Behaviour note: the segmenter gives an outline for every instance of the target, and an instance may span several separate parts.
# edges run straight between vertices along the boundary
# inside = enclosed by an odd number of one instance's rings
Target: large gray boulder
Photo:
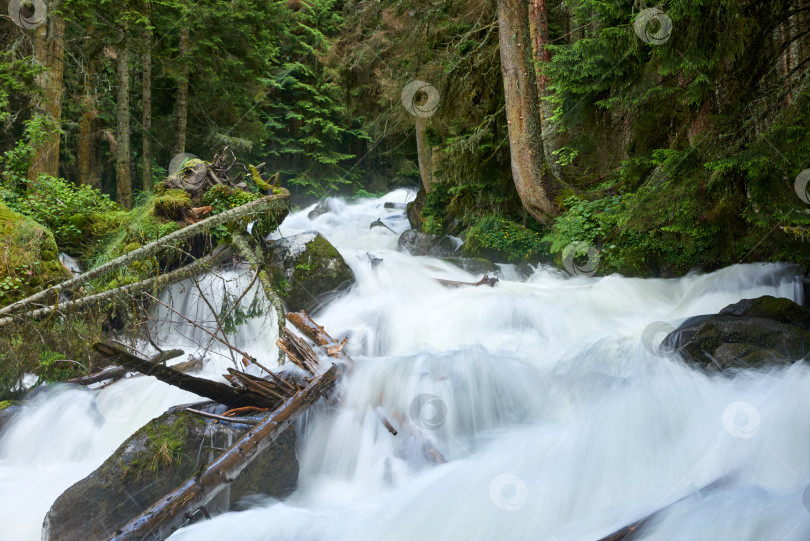
[[[95,471],[66,490],[55,502],[45,517],[42,537],[44,541],[88,541],[103,540],[172,490],[204,468],[253,426],[231,423],[218,423],[181,411],[163,415],[149,422],[126,441]],[[291,426],[233,482],[218,501],[221,510],[232,508],[246,495],[256,493],[282,498],[290,494],[297,485],[298,464],[295,452],[296,434]],[[218,511],[209,505],[208,512]]]
[[[264,257],[277,289],[280,293],[289,311],[314,310],[353,284],[355,280],[354,274],[336,248],[317,231],[309,231],[270,242],[265,251]]]
[[[805,358],[810,352],[810,333],[807,329],[809,311],[789,300],[766,296],[756,299],[746,299],[723,309],[719,314],[699,316],[688,319],[664,339],[663,346],[668,350],[677,352],[690,364],[712,370],[725,370],[731,368],[755,368],[773,365],[789,364]]]
[[[449,236],[440,236],[427,233],[414,229],[410,229],[403,232],[398,239],[398,247],[400,251],[406,251],[412,255],[417,256],[450,257],[456,255],[457,251],[457,245],[456,240]]]

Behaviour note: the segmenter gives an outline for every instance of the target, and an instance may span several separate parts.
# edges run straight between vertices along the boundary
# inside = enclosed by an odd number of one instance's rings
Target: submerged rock
[[[687,320],[665,338],[663,346],[681,355],[688,363],[711,370],[723,370],[731,368],[750,368],[793,363],[806,357],[810,352],[810,333],[807,329],[810,311],[789,300],[766,296],[755,299],[746,299],[723,309],[719,314],[693,317]]]
[[[355,280],[354,274],[336,248],[317,231],[309,231],[271,242],[266,249],[265,258],[278,290],[290,311],[313,310],[353,284]]]
[[[151,421],[123,443],[101,467],[66,490],[55,502],[45,517],[42,537],[43,541],[92,541],[105,539],[159,499],[204,468],[252,427],[248,425],[217,423],[183,411],[165,414]],[[260,493],[279,498],[289,495],[297,484],[298,464],[295,452],[296,435],[292,427],[284,431],[274,443],[263,453],[225,490],[220,502],[223,511],[234,507],[241,498],[251,493]],[[208,512],[217,511],[209,505]]]
[[[415,256],[451,257],[455,255],[457,251],[456,240],[449,236],[439,236],[419,231],[415,229],[410,229],[403,232],[398,240],[398,246],[401,251],[406,251]]]
[[[18,414],[22,411],[22,407],[15,402],[17,401],[5,400],[0,402],[0,432],[1,434],[6,425]]]
[[[447,257],[442,260],[454,265],[471,274],[484,274],[497,273],[499,270],[498,266],[490,260],[484,258],[470,257]]]

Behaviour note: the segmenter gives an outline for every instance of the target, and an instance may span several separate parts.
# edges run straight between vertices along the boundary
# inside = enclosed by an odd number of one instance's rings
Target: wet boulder
[[[783,323],[797,326],[806,330],[810,330],[810,309],[800,305],[786,298],[767,295],[752,299],[744,299],[721,310],[718,314],[745,317],[754,317],[771,319]]]
[[[471,274],[496,274],[499,270],[497,265],[488,259],[475,257],[448,257],[443,259],[443,261],[454,265]]]
[[[44,520],[42,539],[46,541],[92,541],[105,539],[169,492],[204,468],[253,426],[243,424],[214,422],[187,412],[180,411],[165,414],[149,422],[126,441],[95,471],[69,488],[55,501]],[[275,442],[252,463],[221,495],[207,510],[211,513],[235,508],[240,499],[252,493],[260,493],[279,498],[289,495],[297,485],[298,464],[295,452],[296,435],[292,427],[284,431]]]
[[[805,358],[810,352],[810,333],[807,329],[807,310],[787,299],[778,299],[766,296],[756,299],[746,299],[723,309],[719,314],[699,316],[688,319],[664,339],[663,346],[668,350],[677,352],[690,364],[712,370],[724,370],[732,368],[755,368],[774,365],[789,364]]]
[[[354,274],[336,248],[317,231],[309,231],[270,242],[265,249],[264,257],[277,288],[289,311],[314,310],[341,292],[349,288],[355,281]]]
[[[457,254],[457,242],[453,237],[447,236],[440,236],[418,231],[415,229],[410,229],[403,232],[398,239],[398,247],[400,251],[405,251],[415,256],[451,257]]]

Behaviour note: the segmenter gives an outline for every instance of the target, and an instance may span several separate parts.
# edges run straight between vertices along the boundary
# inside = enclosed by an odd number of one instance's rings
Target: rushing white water
[[[368,225],[379,217],[397,233],[408,227],[401,210],[383,209],[384,201],[403,203],[413,194],[400,189],[378,200],[330,201],[330,211],[310,221],[305,210],[290,216],[280,228],[283,236],[315,228],[336,245],[356,274],[357,285],[313,316],[334,336],[350,336],[349,351],[358,364],[342,384],[343,406],[310,417],[300,428],[299,455],[301,470],[298,490],[285,501],[255,500],[247,511],[223,515],[178,531],[171,540],[460,540],[539,539],[592,541],[662,508],[640,538],[702,540],[800,540],[810,535],[810,415],[810,373],[804,363],[765,371],[747,371],[730,378],[697,373],[678,360],[654,355],[641,339],[648,324],[714,312],[740,299],[769,294],[800,300],[790,267],[782,265],[737,265],[706,275],[691,275],[680,279],[574,278],[542,266],[522,282],[512,267],[503,267],[497,287],[445,288],[435,278],[472,282],[480,278],[441,260],[396,252],[396,233]],[[189,400],[188,395],[145,377],[108,386],[101,394],[60,388],[39,394],[5,432],[0,443],[0,524],[3,539],[36,539],[44,512],[61,491],[99,465],[129,434],[170,404]],[[273,322],[259,319],[242,324],[237,344],[268,362],[275,358]],[[164,312],[158,319],[174,319],[156,332],[159,343],[189,347],[206,343],[204,335]],[[181,312],[210,324],[210,309],[199,302],[193,284],[186,283],[163,294]],[[231,362],[224,349],[212,343],[210,374],[212,378]],[[222,273],[233,292],[247,284],[250,277],[237,270]],[[427,440],[448,460],[437,466],[423,450]],[[375,405],[400,431],[393,437],[378,420]],[[200,285],[221,288],[221,277],[209,276]],[[367,253],[384,260],[372,268]]]

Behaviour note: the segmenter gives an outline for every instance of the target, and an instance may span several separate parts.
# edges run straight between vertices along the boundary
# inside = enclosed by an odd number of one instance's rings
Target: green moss
[[[0,203],[0,281],[0,306],[13,302],[44,288],[70,278],[70,274],[59,261],[57,246],[52,233],[45,227]]]
[[[189,193],[181,189],[168,189],[150,199],[151,211],[152,216],[158,218],[163,218],[175,221],[183,220],[186,212],[192,207],[192,201]]]
[[[180,465],[185,461],[191,464],[190,449],[186,449],[189,431],[196,426],[205,425],[205,420],[198,416],[185,412],[179,412],[173,419],[157,420],[149,423],[129,439],[143,439],[143,445],[135,454],[129,462],[125,464],[119,461],[123,476],[139,476],[154,475],[165,469]]]
[[[11,400],[2,400],[4,401],[0,401],[0,411],[1,411],[11,406],[15,405],[17,401]]]

